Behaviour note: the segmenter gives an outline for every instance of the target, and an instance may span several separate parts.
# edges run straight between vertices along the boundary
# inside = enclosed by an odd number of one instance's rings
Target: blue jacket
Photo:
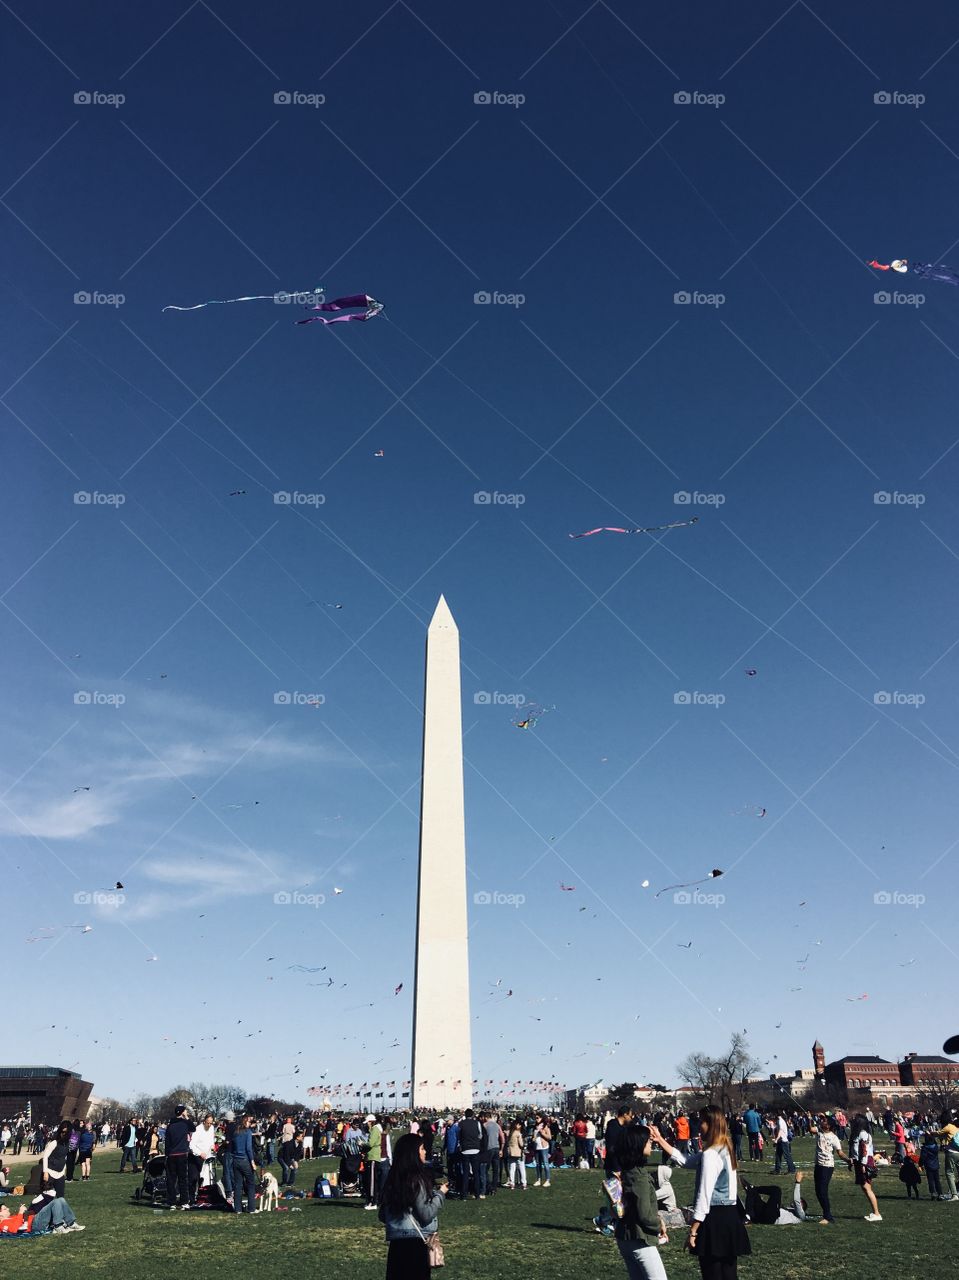
[[[445,1149],[448,1154],[453,1154],[457,1151],[459,1135],[459,1123],[455,1122],[447,1128],[445,1135]]]
[[[755,1110],[750,1108],[744,1113],[743,1118],[746,1127],[747,1133],[754,1134],[761,1132],[762,1122],[760,1114]]]
[[[254,1159],[252,1132],[248,1129],[237,1129],[230,1142],[230,1149],[235,1159],[246,1159],[252,1164]]]
[[[437,1216],[443,1203],[444,1196],[436,1191],[429,1192],[423,1187],[417,1192],[413,1206],[400,1216],[396,1217],[390,1214],[386,1206],[386,1189],[389,1185],[389,1176],[381,1193],[381,1202],[378,1214],[380,1220],[385,1226],[387,1241],[417,1238],[428,1236],[438,1230]]]

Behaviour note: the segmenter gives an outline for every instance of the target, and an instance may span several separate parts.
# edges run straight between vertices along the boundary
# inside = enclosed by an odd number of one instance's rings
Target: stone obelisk
[[[466,886],[466,869],[459,633],[444,596],[440,597],[427,632],[421,801],[411,1097],[414,1109],[427,1107],[448,1110],[471,1105],[472,1089]]]

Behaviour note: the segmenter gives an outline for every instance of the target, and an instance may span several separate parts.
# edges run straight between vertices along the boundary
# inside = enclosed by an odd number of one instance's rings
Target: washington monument
[[[457,1109],[472,1105],[472,1088],[466,890],[465,831],[459,633],[444,596],[440,597],[427,632],[420,830],[411,1100],[413,1108]]]

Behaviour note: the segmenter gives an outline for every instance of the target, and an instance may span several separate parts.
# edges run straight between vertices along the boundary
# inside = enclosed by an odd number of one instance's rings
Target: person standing
[[[167,1203],[171,1210],[177,1207],[178,1200],[180,1210],[187,1210],[190,1206],[188,1165],[190,1142],[194,1127],[186,1106],[181,1104],[175,1108],[173,1117],[167,1125],[164,1142],[166,1159]]]
[[[653,1146],[650,1129],[640,1124],[625,1129],[618,1146],[622,1192],[623,1217],[615,1219],[615,1236],[630,1280],[666,1280],[666,1272],[657,1246],[664,1229],[657,1205],[657,1197],[647,1164]]]
[[[700,1113],[700,1131],[702,1151],[683,1156],[663,1138],[654,1126],[649,1134],[672,1158],[685,1167],[698,1169],[692,1220],[689,1231],[688,1247],[698,1258],[702,1280],[736,1280],[738,1257],[751,1254],[751,1245],[739,1211],[737,1166],[725,1116],[718,1106],[707,1106]]]
[[[384,1225],[388,1249],[386,1280],[431,1280],[430,1254],[427,1239],[438,1232],[438,1215],[443,1205],[447,1186],[445,1182],[434,1188],[432,1176],[426,1164],[426,1149],[419,1135],[407,1133],[397,1141],[391,1170],[383,1187],[378,1216]]]
[[[616,1117],[611,1119],[606,1126],[604,1137],[605,1141],[604,1173],[607,1179],[617,1176],[620,1171],[619,1167],[618,1146],[625,1127],[631,1124],[634,1118],[632,1106],[628,1104],[619,1106]]]
[[[688,1116],[684,1111],[680,1110],[675,1121],[675,1130],[676,1140],[675,1144],[678,1150],[684,1155],[688,1153],[690,1134],[690,1125]]]
[[[762,1126],[762,1117],[752,1101],[743,1116],[743,1120],[748,1138],[749,1159],[753,1161],[759,1161],[763,1159],[760,1141]]]
[[[742,1159],[742,1140],[744,1129],[742,1120],[737,1111],[734,1111],[729,1118],[730,1133],[733,1141],[734,1153],[738,1164]]]
[[[499,1189],[505,1136],[496,1114],[489,1114],[484,1121],[485,1140],[484,1153],[486,1194],[492,1196]]]
[[[467,1107],[464,1117],[459,1126],[459,1148],[461,1181],[460,1186],[461,1200],[467,1200],[471,1179],[475,1199],[485,1198],[480,1179],[480,1159],[484,1138],[483,1130],[472,1109]]]
[[[786,1163],[786,1171],[794,1175],[796,1171],[791,1152],[791,1130],[781,1109],[777,1115],[775,1126],[775,1148],[776,1152],[774,1170],[775,1175],[780,1173],[783,1159]]]
[[[896,1115],[893,1120],[892,1131],[891,1135],[895,1146],[895,1151],[894,1162],[901,1163],[906,1154],[905,1150],[906,1136],[904,1127],[901,1116]]]
[[[940,1128],[936,1133],[937,1138],[945,1143],[945,1173],[948,1192],[945,1198],[952,1201],[959,1201],[959,1127],[955,1122],[956,1118],[954,1113],[943,1112],[940,1118]]]
[[[515,1119],[512,1123],[506,1145],[506,1153],[508,1165],[508,1180],[507,1185],[510,1190],[514,1189],[518,1181],[522,1189],[526,1191],[527,1185],[525,1159],[525,1138],[522,1124],[519,1119]]]
[[[126,1123],[121,1131],[119,1143],[122,1153],[119,1173],[124,1173],[128,1159],[132,1165],[132,1171],[135,1175],[138,1171],[136,1153],[137,1133],[139,1121],[136,1117],[131,1117]]]
[[[79,1134],[78,1151],[78,1156],[81,1166],[81,1182],[90,1180],[92,1164],[92,1156],[96,1141],[96,1136],[91,1122],[86,1121]]]
[[[447,1121],[443,1141],[447,1164],[447,1173],[450,1186],[457,1187],[460,1181],[459,1152],[459,1123],[454,1117],[450,1116]]]
[[[71,1121],[62,1121],[56,1131],[43,1148],[41,1156],[42,1179],[45,1191],[53,1191],[58,1198],[64,1196],[64,1185],[71,1130]]]
[[[532,1186],[550,1188],[550,1174],[549,1155],[552,1138],[552,1130],[546,1116],[538,1115],[534,1134],[534,1146],[537,1178]]]
[[[251,1129],[253,1118],[244,1114],[236,1124],[231,1141],[231,1148],[233,1160],[234,1200],[233,1213],[238,1214],[242,1213],[253,1214],[256,1210],[255,1198],[256,1190],[255,1170],[256,1170]],[[247,1202],[246,1208],[243,1207],[244,1194]]]
[[[381,1157],[383,1133],[382,1126],[374,1115],[367,1115],[366,1122],[368,1128],[364,1170],[364,1182],[366,1193],[366,1199],[365,1210],[372,1210],[376,1208],[377,1196],[377,1167]]]
[[[821,1225],[833,1224],[835,1220],[832,1215],[829,1194],[829,1185],[834,1172],[836,1153],[844,1160],[841,1141],[833,1130],[832,1123],[828,1117],[823,1117],[817,1126],[811,1126],[811,1133],[816,1137],[816,1154],[814,1172],[814,1189],[822,1211]]]
[[[591,1117],[586,1116],[586,1133],[585,1137],[586,1155],[590,1170],[595,1167],[596,1124]]]
[[[585,1116],[581,1113],[576,1115],[572,1128],[572,1133],[574,1140],[574,1159],[576,1168],[580,1168],[586,1160],[586,1132],[587,1128]]]
[[[214,1156],[216,1137],[214,1127],[214,1118],[212,1114],[207,1114],[199,1127],[194,1130],[189,1140],[189,1203],[196,1205],[198,1189],[202,1181],[205,1162]]]
[[[278,1158],[281,1168],[281,1179],[280,1186],[293,1186],[295,1182],[296,1171],[298,1166],[297,1159],[297,1148],[295,1130],[290,1136],[282,1140],[278,1152]]]
[[[926,1174],[930,1198],[937,1200],[944,1200],[940,1179],[940,1166],[938,1137],[934,1131],[926,1132],[919,1156],[919,1164]]]
[[[882,1221],[875,1193],[871,1185],[876,1171],[872,1136],[864,1115],[860,1114],[853,1118],[850,1128],[850,1154],[855,1176],[856,1185],[861,1187],[870,1207],[870,1213],[865,1216],[865,1220],[872,1223]]]

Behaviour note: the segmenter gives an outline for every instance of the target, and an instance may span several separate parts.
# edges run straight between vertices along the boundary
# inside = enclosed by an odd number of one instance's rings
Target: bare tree
[[[713,1057],[701,1051],[692,1052],[677,1067],[677,1072],[687,1085],[696,1090],[708,1103],[720,1106],[725,1113],[731,1110],[741,1091],[741,1082],[759,1069],[760,1064],[751,1053],[745,1035],[735,1031],[731,1036],[728,1048],[721,1055]]]
[[[944,1112],[959,1109],[959,1080],[947,1078],[933,1080],[925,1080],[917,1086],[915,1092],[918,1105],[923,1110],[938,1115]]]

